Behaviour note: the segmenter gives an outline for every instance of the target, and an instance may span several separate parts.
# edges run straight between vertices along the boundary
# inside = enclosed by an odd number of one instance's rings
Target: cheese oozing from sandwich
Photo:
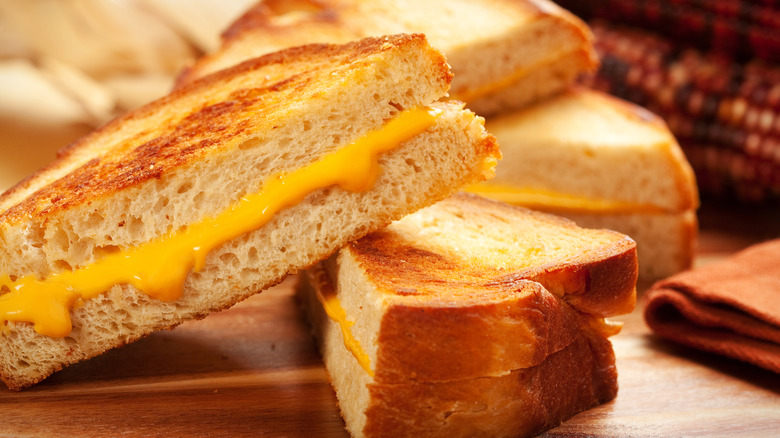
[[[632,213],[644,213],[648,214],[665,213],[664,209],[658,206],[626,201],[590,198],[569,194],[528,187],[516,187],[511,185],[489,182],[467,187],[467,191],[495,200],[511,204],[534,209],[541,209],[550,208],[575,212],[601,214]]]
[[[342,335],[344,346],[352,355],[358,363],[370,376],[374,377],[374,372],[371,368],[370,359],[359,342],[354,336],[351,329],[354,321],[349,320],[346,313],[339,300],[333,283],[327,271],[320,266],[316,266],[309,269],[309,274],[314,277],[316,284],[313,288],[315,291],[317,299],[324,310],[329,319],[338,325]]]
[[[314,288],[317,299],[324,310],[329,319],[338,325],[341,332],[344,346],[368,375],[374,377],[375,373],[371,366],[370,358],[352,332],[351,328],[354,322],[349,319],[341,304],[329,278],[318,281],[318,286]],[[590,328],[605,337],[610,337],[619,334],[624,323],[588,315],[583,318]],[[318,276],[328,276],[324,270],[316,268],[310,268],[310,274]]]
[[[8,321],[32,323],[39,334],[54,337],[67,337],[72,329],[70,310],[78,303],[98,296],[118,284],[129,284],[152,297],[164,301],[174,301],[180,297],[189,272],[202,270],[208,253],[213,249],[237,237],[260,228],[282,209],[297,204],[312,191],[335,185],[352,192],[368,191],[379,174],[378,156],[431,127],[442,111],[430,108],[418,108],[403,111],[380,128],[366,134],[352,143],[298,170],[273,175],[264,181],[260,192],[244,196],[234,205],[215,217],[209,217],[154,240],[107,255],[91,264],[73,270],[54,273],[42,279],[32,275],[16,278],[6,274],[0,276],[0,328],[8,329]]]

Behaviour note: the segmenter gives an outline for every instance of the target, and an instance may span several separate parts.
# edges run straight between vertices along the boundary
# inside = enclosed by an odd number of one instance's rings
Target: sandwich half
[[[457,103],[434,103],[447,93],[451,75],[442,53],[430,47],[422,35],[399,35],[367,39],[344,45],[308,45],[254,59],[189,84],[174,93],[111,122],[62,151],[56,161],[0,196],[0,375],[9,388],[18,389],[34,384],[60,368],[149,334],[225,308],[330,255],[342,245],[422,207],[446,197],[463,184],[488,178],[499,156],[495,139],[484,131],[483,121]]]
[[[503,201],[568,217],[582,226],[613,229],[631,236],[637,243],[641,279],[651,280],[665,277],[691,266],[696,242],[698,195],[694,174],[675,138],[661,119],[642,108],[603,93],[582,88],[573,88],[567,92],[520,111],[488,120],[488,128],[498,139],[505,157],[492,181],[468,189],[473,192]]]
[[[608,337],[620,329],[604,318],[633,310],[637,273],[636,244],[626,236],[613,231],[581,229],[569,220],[461,193],[406,217],[341,249],[336,255],[308,270],[296,290],[318,342],[348,429],[353,436],[407,436],[466,437],[532,436],[584,410],[613,399],[617,390],[614,356]]]
[[[200,59],[179,78],[184,83],[250,58],[291,46],[315,42],[345,42],[369,36],[409,32],[425,33],[433,45],[445,53],[455,75],[450,94],[455,98],[466,102],[469,108],[483,115],[521,106],[564,89],[581,73],[593,71],[597,64],[590,31],[581,20],[547,0],[265,0],[252,7],[224,33],[222,48]]]

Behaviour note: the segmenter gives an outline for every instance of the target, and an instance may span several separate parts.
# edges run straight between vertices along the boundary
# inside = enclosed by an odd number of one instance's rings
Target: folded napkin
[[[749,362],[780,374],[780,239],[750,247],[721,262],[678,274],[654,284],[645,297],[644,317],[648,325],[656,334],[686,345]]]

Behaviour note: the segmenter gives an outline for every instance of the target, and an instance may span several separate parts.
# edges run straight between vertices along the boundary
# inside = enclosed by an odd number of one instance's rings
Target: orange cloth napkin
[[[721,354],[755,364],[780,374],[780,240],[775,240],[750,247],[721,262],[678,274],[654,284],[645,297],[644,317],[650,328],[657,334],[680,343],[704,350]]]

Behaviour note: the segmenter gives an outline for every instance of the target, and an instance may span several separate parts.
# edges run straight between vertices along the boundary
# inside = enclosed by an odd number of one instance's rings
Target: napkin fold
[[[780,239],[752,246],[721,262],[681,273],[654,284],[644,297],[644,317],[649,327],[658,335],[689,346],[735,358],[780,373]]]

